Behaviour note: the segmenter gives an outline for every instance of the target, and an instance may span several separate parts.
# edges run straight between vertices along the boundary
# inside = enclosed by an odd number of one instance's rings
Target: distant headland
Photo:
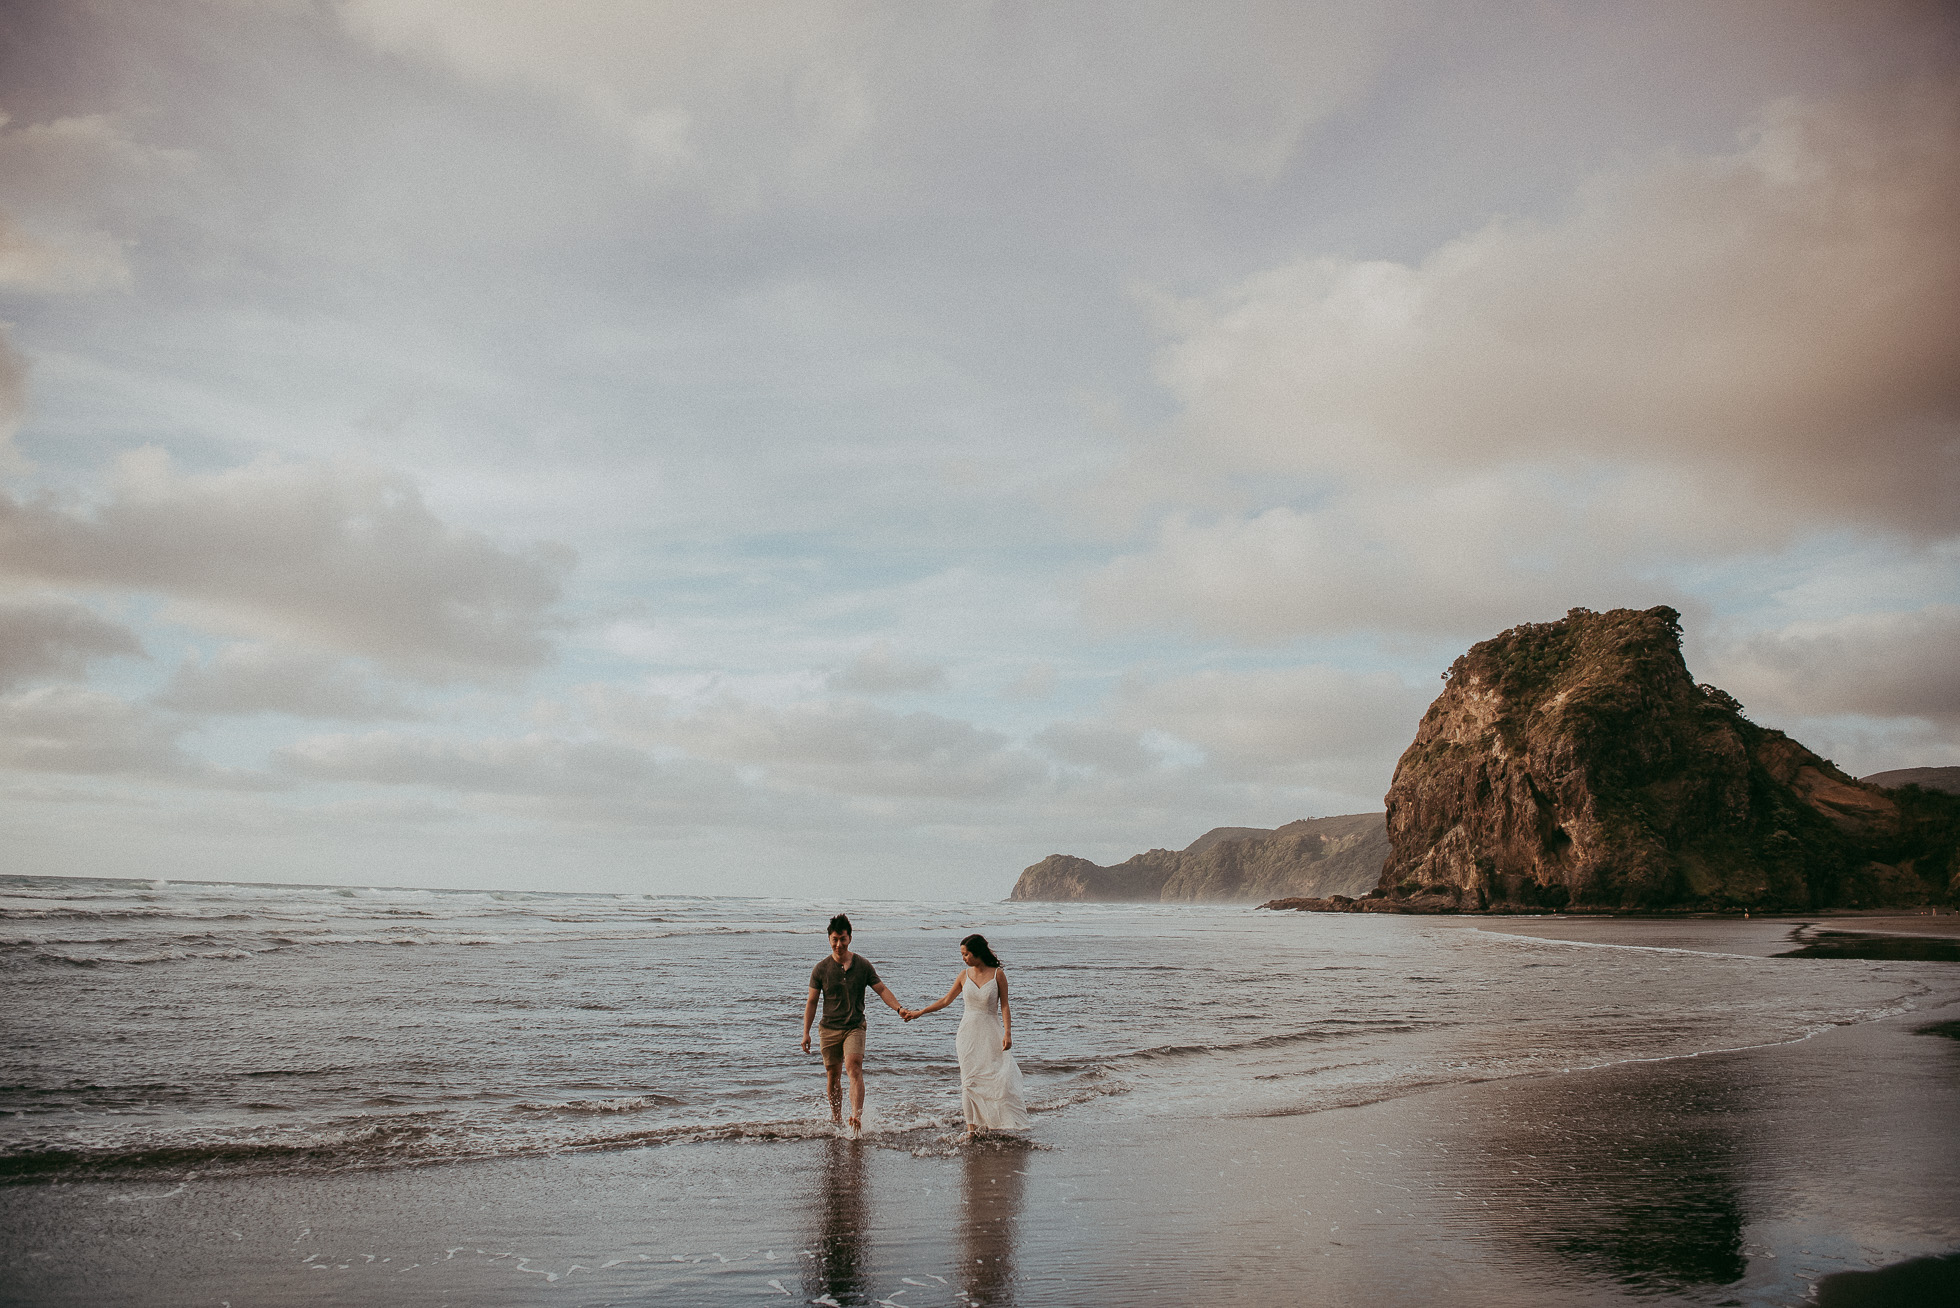
[[[1274,897],[1356,896],[1375,888],[1390,848],[1383,813],[1366,813],[1297,821],[1275,828],[1217,827],[1181,851],[1153,849],[1109,868],[1067,854],[1054,854],[1025,869],[1010,895],[1014,900],[1161,902],[1257,902]]]
[[[1585,911],[1603,912],[1796,911],[1950,905],[1960,900],[1960,768],[1911,768],[1854,778],[1784,733],[1752,723],[1732,695],[1691,678],[1681,654],[1679,614],[1660,606],[1645,611],[1572,609],[1562,621],[1518,626],[1473,647],[1454,662],[1395,771],[1383,815],[1361,814],[1292,823],[1277,829],[1217,828],[1183,851],[1153,850],[1110,868],[1054,854],[1022,873],[1013,899],[1266,902],[1268,908],[1415,913]]]

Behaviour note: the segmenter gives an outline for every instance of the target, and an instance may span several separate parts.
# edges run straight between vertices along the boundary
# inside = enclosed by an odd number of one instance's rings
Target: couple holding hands
[[[893,996],[869,960],[851,951],[852,929],[848,916],[837,914],[827,926],[831,952],[812,969],[803,1019],[802,1050],[809,1053],[811,1024],[821,996],[824,1008],[819,1030],[833,1122],[841,1121],[841,1075],[848,1075],[851,1086],[850,1129],[860,1128],[864,1098],[865,991],[869,989],[908,1021],[949,1006],[956,997],[964,997],[964,1010],[956,1039],[963,1103],[969,1138],[982,1129],[1017,1130],[1030,1125],[1021,1090],[1021,1072],[1011,1054],[1011,1013],[1006,976],[983,936],[975,934],[962,939],[959,950],[966,967],[941,999],[920,1009],[906,1009]]]

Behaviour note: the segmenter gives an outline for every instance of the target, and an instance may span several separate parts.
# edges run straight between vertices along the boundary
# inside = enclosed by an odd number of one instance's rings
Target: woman
[[[907,1021],[949,1006],[957,995],[964,995],[964,1012],[955,1041],[961,1073],[962,1098],[969,1139],[981,1130],[1024,1130],[1030,1123],[1021,1092],[1021,1072],[1011,1054],[1011,1014],[1007,977],[984,937],[975,933],[961,941],[961,956],[967,966],[943,998],[921,1009],[903,1013]]]

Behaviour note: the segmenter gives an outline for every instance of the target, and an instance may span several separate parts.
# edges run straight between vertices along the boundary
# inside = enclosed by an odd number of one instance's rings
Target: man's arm
[[[895,1011],[903,1015],[906,1011],[903,1007],[894,997],[886,985],[881,980],[871,988]]]
[[[808,992],[802,1023],[801,1047],[803,1052],[810,1053],[810,1030],[821,992],[816,987],[811,987]]]

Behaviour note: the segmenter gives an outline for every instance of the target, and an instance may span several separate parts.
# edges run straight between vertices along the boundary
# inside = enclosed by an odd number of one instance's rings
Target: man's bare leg
[[[841,1111],[842,1097],[840,1081],[840,1075],[843,1069],[841,1063],[827,1063],[825,1068],[827,1079],[827,1088],[833,1124],[841,1124],[842,1115]]]
[[[860,1128],[865,1094],[863,1081],[862,1060],[848,1057],[845,1061],[845,1069],[850,1079],[851,1105],[851,1114],[848,1125],[854,1130]]]

